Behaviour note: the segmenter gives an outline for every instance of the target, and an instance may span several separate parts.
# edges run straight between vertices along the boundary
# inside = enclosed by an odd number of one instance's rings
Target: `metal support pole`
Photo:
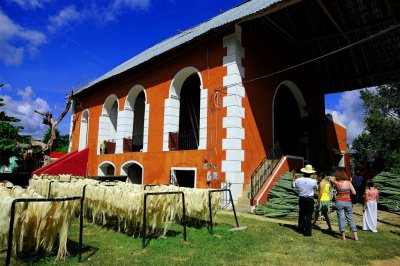
[[[52,183],[55,181],[50,180],[52,181],[49,181],[48,193],[47,198],[50,198],[51,189]]]
[[[17,200],[13,200],[11,207],[11,213],[9,229],[8,240],[8,245],[6,259],[6,266],[10,265],[11,256],[12,250],[12,243],[14,226],[15,212],[15,211]]]
[[[185,200],[184,193],[181,191],[171,191],[167,192],[150,192],[144,193],[143,217],[143,231],[142,248],[145,248],[146,244],[146,239],[147,233],[146,235],[147,225],[147,197],[150,196],[159,195],[163,195],[180,194],[182,197],[182,213],[183,211],[182,218],[182,223],[184,228],[183,235],[184,241],[186,241],[187,240],[186,235],[186,217]]]
[[[212,214],[211,197],[212,199],[211,194],[217,192],[222,192],[226,191],[228,192],[230,197],[230,201],[232,205],[232,208],[233,210],[236,223],[236,226],[239,227],[238,219],[237,217],[235,208],[232,195],[230,189],[219,189],[217,190],[210,190],[209,193],[209,213],[210,219],[209,230],[212,235],[213,233],[213,227]]]
[[[81,262],[82,252],[81,253],[82,247],[83,229],[83,222],[84,208],[84,204],[86,189],[87,184],[86,183],[83,187],[82,195],[80,203],[80,220],[79,235],[78,252],[78,261]]]

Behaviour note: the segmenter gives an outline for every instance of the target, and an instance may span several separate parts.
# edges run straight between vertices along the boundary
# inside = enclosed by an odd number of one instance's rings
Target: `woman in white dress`
[[[363,230],[371,230],[371,231],[376,233],[377,231],[377,202],[379,199],[379,192],[380,191],[375,188],[374,189],[374,184],[372,181],[368,181],[367,186],[367,188],[365,192],[365,197],[363,207],[364,212],[363,215]]]

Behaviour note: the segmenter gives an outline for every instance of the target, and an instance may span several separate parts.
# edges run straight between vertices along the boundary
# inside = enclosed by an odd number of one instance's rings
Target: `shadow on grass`
[[[340,238],[341,234],[332,230],[326,229],[321,229],[320,227],[316,226],[312,229],[315,230],[317,230],[326,235],[332,236],[332,237],[336,238]],[[302,234],[302,233],[298,231],[297,225],[285,224],[279,223],[280,226],[291,229],[292,230],[297,233]]]
[[[378,222],[388,225],[400,228],[400,225],[391,223],[380,219],[378,219]],[[362,214],[354,213],[355,215],[359,216],[363,216]]]
[[[175,237],[182,234],[183,233],[178,231],[172,230],[168,230],[165,234],[161,235],[157,234],[146,234],[146,240],[143,246],[143,248],[147,247],[153,239],[154,240],[161,238],[174,237]],[[139,235],[135,235],[135,238],[141,238],[144,236],[141,234],[137,234]]]
[[[57,254],[59,246],[57,241],[57,244],[53,248],[51,252],[47,252],[41,249],[37,252],[28,252],[20,253],[16,255],[15,251],[12,252],[12,257],[18,265],[21,264],[28,264],[28,265],[46,262],[55,261]],[[67,249],[69,254],[68,256],[69,258],[76,257],[78,260],[79,250],[79,243],[75,241],[68,239],[67,242]],[[94,255],[98,250],[98,248],[86,245],[82,245],[81,251],[82,257],[81,261],[86,260]],[[83,255],[85,252],[87,256],[83,257]]]

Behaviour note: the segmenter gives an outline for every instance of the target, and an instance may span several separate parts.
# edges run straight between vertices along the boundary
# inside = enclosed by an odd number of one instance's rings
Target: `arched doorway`
[[[207,141],[207,120],[208,98],[208,90],[203,88],[202,78],[200,72],[195,67],[185,67],[178,72],[173,79],[170,87],[169,96],[164,102],[164,118],[163,141],[163,151],[184,150],[190,150],[205,149]]]
[[[133,146],[132,151],[138,151],[142,150],[143,146],[144,123],[145,109],[145,95],[143,91],[141,91],[137,97],[135,101],[134,108],[134,112],[133,133],[133,137],[132,135],[133,142]]]
[[[142,166],[139,163],[132,161],[124,164],[121,168],[121,174],[127,176],[127,182],[135,184],[143,184],[143,170]]]
[[[115,167],[112,163],[108,162],[104,162],[99,166],[98,171],[98,175],[100,176],[104,176],[115,175]]]
[[[179,150],[191,150],[198,149],[199,143],[199,129],[200,107],[200,80],[197,74],[195,73],[187,78],[184,82],[181,89],[180,98],[179,121]]]
[[[107,154],[111,154],[115,153],[116,142],[117,136],[118,114],[119,107],[118,106],[118,100],[115,94],[108,96],[103,105],[102,114],[99,118],[99,127],[98,142],[99,144],[98,151],[103,153],[103,152]],[[104,141],[105,149],[103,150],[101,149],[101,145]]]
[[[278,142],[284,155],[290,155],[299,156],[308,159],[307,148],[308,141],[307,130],[307,126],[305,122],[305,104],[304,99],[299,89],[291,82],[285,82],[280,85],[275,93],[273,105],[273,131],[274,145]]]

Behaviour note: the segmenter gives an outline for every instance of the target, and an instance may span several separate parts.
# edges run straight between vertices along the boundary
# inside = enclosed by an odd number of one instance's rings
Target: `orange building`
[[[313,4],[296,1],[263,1],[253,0],[245,3],[160,43],[118,66],[79,90],[75,95],[73,114],[71,122],[71,151],[89,148],[88,175],[127,175],[131,182],[147,184],[165,184],[177,181],[180,186],[221,188],[229,184],[235,199],[247,196],[242,193],[250,190],[252,199],[259,192],[269,175],[283,157],[300,163],[309,162],[318,170],[325,170],[338,165],[342,155],[347,153],[346,129],[334,120],[325,116],[324,94],[365,86],[363,80],[358,78],[359,84],[353,83],[347,86],[344,80],[352,81],[354,66],[345,60],[346,54],[316,62],[300,63],[320,55],[321,51],[334,49],[332,42],[324,42],[325,35],[340,36],[329,17]],[[302,17],[308,6],[314,16]]]

